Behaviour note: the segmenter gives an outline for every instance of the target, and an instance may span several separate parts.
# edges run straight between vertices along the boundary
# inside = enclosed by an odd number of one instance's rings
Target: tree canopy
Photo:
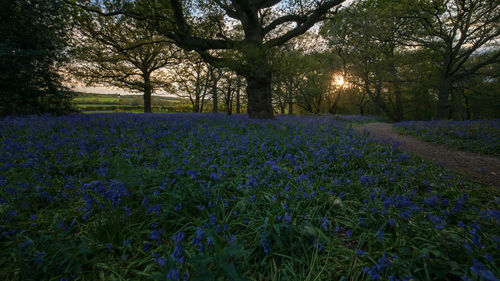
[[[269,61],[269,49],[279,46],[309,30],[312,26],[321,21],[344,0],[297,1],[289,0],[209,0],[187,1],[176,0],[162,1],[147,0],[130,2],[116,1],[110,1],[95,3],[97,1],[78,1],[64,0],[71,3],[104,16],[124,16],[144,20],[150,22],[156,32],[174,41],[180,47],[186,50],[194,50],[207,62],[217,67],[226,67],[245,77],[247,83],[248,113],[251,118],[273,118],[271,89],[272,71]]]
[[[66,7],[58,0],[43,1],[35,0],[0,0],[0,114],[5,115],[49,112],[54,113],[64,113],[71,110],[70,97],[62,85],[62,75],[59,68],[67,59],[68,24]]]

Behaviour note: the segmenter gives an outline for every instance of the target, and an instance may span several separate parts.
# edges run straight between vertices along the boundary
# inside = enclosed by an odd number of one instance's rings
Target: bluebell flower
[[[424,198],[423,202],[428,205],[431,205],[433,207],[438,207],[441,199],[439,195],[435,195],[428,197]]]
[[[42,264],[43,260],[46,255],[46,252],[42,251],[43,252],[37,251],[36,251],[33,257],[33,262],[39,266]]]
[[[328,230],[329,224],[329,219],[325,217],[324,219],[323,217],[322,225],[321,225],[324,230]]]
[[[431,220],[434,225],[435,228],[438,229],[443,229],[445,227],[446,223],[442,217],[436,216],[431,213],[429,215],[428,213],[428,218]]]
[[[481,262],[476,259],[473,259],[473,265],[471,268],[472,271],[476,274],[481,277],[485,280],[490,281],[498,281],[498,279],[491,270],[487,269]]]
[[[269,254],[270,250],[271,250],[269,238],[268,240],[267,235],[266,233],[262,233],[261,235],[261,239],[260,243],[266,255]]]
[[[160,240],[161,234],[161,230],[152,230],[150,234],[149,239],[154,240]]]
[[[167,278],[174,281],[178,281],[179,279],[179,270],[175,267],[173,268],[171,268],[167,274]]]
[[[147,214],[154,213],[158,216],[160,215],[161,209],[162,208],[161,204],[156,204],[151,206],[147,209],[147,213],[149,213]]]
[[[377,240],[380,242],[385,239],[385,236],[383,231],[382,230],[378,230],[376,234]]]
[[[123,246],[129,245],[132,241],[132,238],[130,238],[128,239],[123,242]]]
[[[463,246],[467,251],[470,255],[472,252],[472,248],[471,244],[467,243],[464,243]]]
[[[355,252],[357,256],[358,254],[359,256],[367,254],[366,253],[366,252],[362,250],[358,249],[357,248]]]
[[[146,243],[143,244],[143,249],[145,252],[149,252],[150,250],[151,244],[146,242]]]
[[[290,223],[291,219],[291,218],[288,212],[286,212],[284,216],[284,218],[285,222]]]
[[[216,224],[217,219],[215,213],[211,213],[209,216],[209,221],[211,226],[212,224],[212,226]]]
[[[182,242],[185,236],[184,232],[179,232],[173,236],[172,239],[177,243],[178,243]]]
[[[484,256],[486,260],[493,262],[494,260],[494,259],[490,254],[486,253],[485,252]]]
[[[175,247],[173,252],[171,255],[171,256],[174,260],[175,261],[179,263],[183,263],[184,261],[184,252],[181,242],[182,244],[183,238],[184,240],[185,234],[182,232],[180,232],[176,234],[171,238],[173,239],[175,243]]]
[[[209,177],[211,180],[218,181],[220,178],[218,174],[217,173],[211,172],[209,175]]]

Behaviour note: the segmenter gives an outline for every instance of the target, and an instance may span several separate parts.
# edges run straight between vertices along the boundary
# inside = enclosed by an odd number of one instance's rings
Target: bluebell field
[[[416,137],[423,140],[438,143],[451,148],[491,155],[500,155],[500,119],[494,119],[490,120],[479,120],[457,121],[412,121],[397,123],[394,126],[398,132]]]
[[[269,121],[250,120],[245,116],[162,114],[95,114],[58,117],[6,118],[0,121],[0,280],[498,280],[500,255],[500,199],[498,190],[466,181],[437,166],[427,163],[403,153],[393,144],[376,142],[367,135],[355,132],[349,123],[336,120],[332,117],[282,117]]]

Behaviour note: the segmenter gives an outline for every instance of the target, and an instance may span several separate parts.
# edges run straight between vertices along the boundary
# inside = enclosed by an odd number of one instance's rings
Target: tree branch
[[[288,15],[281,17],[273,21],[263,28],[263,34],[267,34],[278,26],[285,23],[290,22],[295,22],[299,25],[307,20],[307,16],[297,15]]]
[[[83,5],[71,0],[62,0],[67,4],[72,5],[83,9],[87,11],[95,13],[102,16],[111,16],[124,15],[133,18],[141,20],[145,20],[149,18],[147,16],[123,10],[117,10],[108,12],[104,12],[100,9],[94,7]]]
[[[328,0],[319,6],[300,24],[296,27],[282,35],[276,38],[270,40],[265,43],[266,46],[271,47],[282,45],[291,39],[306,32],[308,30],[316,23],[322,20],[324,15],[328,12],[328,10],[342,3],[345,0]]]
[[[486,60],[480,63],[478,63],[471,68],[465,71],[459,75],[454,76],[454,80],[460,80],[465,78],[468,76],[472,75],[482,68],[488,65],[495,63],[500,63],[500,51],[498,51]]]
[[[206,51],[202,51],[204,52],[198,52],[204,61],[208,63],[212,66],[218,68],[228,68],[234,71],[240,75],[243,75],[247,73],[247,68],[236,61],[232,59],[228,58],[224,58],[216,57],[210,54]]]

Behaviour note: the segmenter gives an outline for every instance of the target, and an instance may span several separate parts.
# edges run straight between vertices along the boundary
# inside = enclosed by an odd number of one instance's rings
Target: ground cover
[[[355,124],[363,124],[375,122],[391,122],[386,118],[378,116],[362,115],[345,115],[337,114],[332,117],[336,120],[350,123]]]
[[[62,117],[4,118],[0,124],[0,275],[4,280],[302,280],[498,280],[500,254],[500,219],[498,190],[465,182],[441,168],[404,154],[392,145],[374,141],[365,134],[355,132],[349,123],[338,121],[331,117],[279,117],[271,121],[251,121],[245,116],[166,114],[82,114]]]
[[[87,103],[98,104],[120,104],[120,98],[115,95],[98,95],[92,96],[89,94],[83,95],[81,94],[79,95],[73,99],[73,102],[77,104]]]
[[[403,122],[394,124],[395,130],[402,134],[410,135],[423,140],[438,143],[448,147],[472,152],[476,152],[491,155],[500,155],[500,119],[495,119],[491,120],[457,121],[415,121]]]
[[[104,94],[77,93],[73,101],[76,106],[82,113],[105,112],[144,112],[143,101],[143,97],[140,95],[126,95]],[[175,97],[153,96],[152,101],[153,106],[152,109],[153,112],[190,112],[192,109],[190,105],[186,103],[188,101],[182,101]]]

